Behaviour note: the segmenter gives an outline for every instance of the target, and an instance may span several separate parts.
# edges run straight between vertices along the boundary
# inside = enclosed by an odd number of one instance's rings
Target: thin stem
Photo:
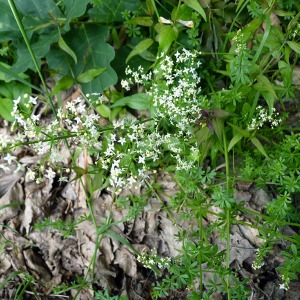
[[[44,88],[44,93],[46,93],[47,94],[50,106],[56,119],[58,119],[56,111],[52,100],[48,91],[48,89],[46,83],[44,79],[37,61],[26,32],[21,20],[17,9],[13,0],[8,0],[11,9],[15,19],[17,23],[22,35],[34,64]]]
[[[230,211],[228,208],[225,210],[226,214],[226,269],[229,270],[230,260],[231,241],[230,238]],[[223,143],[225,160],[226,172],[226,187],[227,193],[229,192],[230,188],[230,183],[229,170],[230,172],[229,163],[227,141],[225,129],[223,129]],[[226,281],[226,287],[227,291],[228,299],[229,300],[231,299],[230,288],[230,278],[229,274],[227,274]]]

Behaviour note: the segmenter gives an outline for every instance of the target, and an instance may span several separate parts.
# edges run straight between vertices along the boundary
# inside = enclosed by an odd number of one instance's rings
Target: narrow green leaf
[[[96,77],[103,73],[106,69],[107,68],[100,68],[96,69],[90,69],[83,73],[78,76],[77,79],[80,83],[86,83],[90,82]]]
[[[234,129],[241,135],[244,137],[248,137],[246,138],[250,137],[250,132],[247,130],[241,128],[235,125],[228,122],[227,124],[228,124]]]
[[[150,17],[144,16],[146,17],[138,17],[131,19],[127,21],[126,20],[126,24],[131,24],[136,25],[145,26],[149,27],[153,25],[153,21],[151,17]]]
[[[149,48],[153,43],[153,39],[147,38],[149,39],[146,39],[137,44],[132,51],[131,51],[126,60],[126,63],[134,56],[139,54],[143,52]]]
[[[287,41],[288,44],[290,48],[296,52],[296,53],[300,54],[300,44],[296,42],[292,41]]]
[[[205,21],[206,21],[206,16],[205,12],[197,0],[184,0],[184,3],[188,6],[195,10],[196,11],[202,16]]]
[[[23,206],[24,206],[24,202],[13,202],[0,206],[0,210],[10,207]]]
[[[269,110],[269,114],[270,116],[273,112],[273,111],[275,100],[275,99],[272,93],[262,91],[261,93],[264,98],[266,101],[268,105]]]
[[[228,153],[235,145],[236,144],[243,138],[243,135],[242,135],[238,133],[234,135],[230,142],[228,146]]]
[[[272,85],[267,77],[261,74],[260,74],[256,76],[257,82],[258,83],[254,84],[254,88],[259,91],[264,92],[268,92],[273,95],[274,98],[277,99],[277,96],[274,90],[274,89],[273,85]]]
[[[87,173],[86,170],[78,166],[74,166],[73,169],[77,175],[82,175]]]
[[[133,95],[122,98],[116,102],[112,105],[111,104],[111,108],[116,107],[122,107],[127,106],[133,109],[142,110],[146,110],[150,109],[150,104],[151,96],[147,94],[143,93],[139,93]]]
[[[66,43],[62,37],[61,36],[58,42],[58,44],[61,49],[72,57],[76,65],[77,63],[77,57],[75,53]]]
[[[67,90],[73,85],[75,80],[71,77],[67,76],[65,76],[59,80],[54,87],[50,95],[51,96],[53,96],[60,91],[65,90]]]
[[[214,130],[220,142],[222,142],[222,136],[224,125],[223,121],[222,120],[217,118],[218,119],[213,119],[212,121]]]
[[[166,53],[169,49],[172,43],[177,40],[178,34],[178,29],[175,27],[171,25],[169,25],[158,23],[155,27],[155,28],[158,33],[157,37],[156,35],[156,40],[158,41],[159,45],[159,49],[160,53]]]
[[[0,96],[0,116],[4,119],[11,122],[14,121],[14,117],[11,114],[11,113],[13,109],[13,103],[11,99],[7,98],[1,98]]]
[[[264,149],[261,143],[256,137],[253,137],[250,139],[251,141],[254,145],[261,153],[262,154],[267,158],[269,158]]]
[[[104,104],[102,104],[96,107],[96,111],[102,116],[105,118],[108,118],[109,117],[111,113],[111,109],[106,105]]]

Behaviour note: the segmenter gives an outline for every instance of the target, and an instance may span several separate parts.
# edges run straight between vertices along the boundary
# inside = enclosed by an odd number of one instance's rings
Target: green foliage
[[[61,232],[63,237],[66,238],[67,238],[72,235],[75,235],[75,230],[77,227],[77,223],[71,220],[72,219],[68,219],[65,221],[60,219],[55,221],[53,221],[49,218],[45,218],[43,221],[34,224],[34,228],[37,230],[44,230],[51,229],[55,229]]]

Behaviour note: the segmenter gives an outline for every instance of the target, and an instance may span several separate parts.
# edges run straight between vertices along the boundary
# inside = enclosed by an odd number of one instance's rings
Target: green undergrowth
[[[3,15],[0,30],[0,114],[11,126],[12,137],[0,134],[2,161],[1,168],[5,173],[13,163],[18,171],[26,171],[25,182],[57,181],[59,185],[67,184],[71,169],[77,174],[73,180],[80,180],[86,196],[89,214],[76,219],[53,221],[48,217],[32,227],[37,230],[59,230],[64,238],[74,234],[79,223],[88,220],[92,222],[96,231],[95,254],[84,275],[77,274],[75,281],[65,282],[52,291],[57,294],[65,294],[73,289],[77,290],[76,298],[83,289],[92,290],[96,299],[126,299],[107,290],[93,290],[96,252],[105,236],[118,240],[131,250],[142,264],[153,272],[154,280],[151,292],[152,299],[168,298],[176,290],[189,290],[187,299],[208,299],[216,291],[231,299],[246,299],[252,294],[248,278],[242,278],[230,267],[231,231],[234,225],[246,226],[257,230],[260,240],[252,270],[262,268],[267,257],[281,241],[280,253],[285,262],[276,269],[280,289],[288,290],[292,280],[298,280],[300,268],[299,204],[300,186],[299,166],[300,156],[298,65],[300,50],[300,4],[296,1],[271,0],[209,1],[184,0],[174,1],[137,0],[85,1],[42,1],[0,0],[0,7]],[[182,219],[196,221],[197,227],[189,231],[180,229],[174,238],[183,244],[176,257],[161,257],[154,248],[150,253],[138,253],[126,239],[114,233],[111,229],[114,224],[111,217],[114,209],[128,208],[128,214],[122,222],[133,220],[143,212],[151,195],[157,197],[176,227],[174,213],[180,214]],[[261,211],[250,210],[243,201],[236,202],[235,187],[241,180],[267,192],[273,197]],[[101,225],[97,224],[93,210],[93,195],[98,191],[111,194],[113,200],[107,217]],[[15,299],[20,299],[29,288],[38,300],[34,276],[15,271],[0,284],[0,290],[15,277],[20,277],[23,282],[16,291]],[[178,191],[166,204],[158,197],[163,191],[157,179],[161,173],[167,173],[176,184]],[[42,158],[33,166],[20,163],[16,154],[24,146],[29,147]],[[78,98],[63,104],[64,92],[73,86],[77,86]],[[66,144],[72,158],[70,165],[65,165],[59,149],[62,144]],[[76,165],[76,159],[83,151],[93,160],[83,168]],[[121,196],[121,191],[141,187],[145,189],[143,196]],[[210,242],[213,234],[218,234],[225,244],[224,250]],[[294,228],[294,235],[285,235],[281,230],[287,226]],[[212,216],[215,221],[203,227],[203,221]],[[204,285],[204,272],[213,274]],[[42,104],[46,109],[41,114],[36,107]],[[45,124],[44,116],[52,116],[52,120]],[[56,82],[49,90],[49,78]],[[1,254],[9,242],[5,240]],[[72,145],[76,145],[76,152],[71,151]]]

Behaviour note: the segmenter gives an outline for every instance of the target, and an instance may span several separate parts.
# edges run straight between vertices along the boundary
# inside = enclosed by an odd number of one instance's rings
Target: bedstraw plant
[[[103,65],[85,66],[81,60],[76,64],[79,45],[69,37],[77,30],[86,32],[87,43],[97,37],[94,33],[100,19],[105,17],[106,6],[98,1],[93,1],[66,19],[62,18],[71,11],[69,1],[50,3],[52,23],[41,27],[42,18],[37,18],[38,26],[32,34],[25,28],[13,0],[9,2],[10,6],[44,86],[39,95],[24,93],[13,98],[6,107],[10,114],[3,115],[10,123],[13,137],[1,135],[2,170],[7,173],[13,163],[17,172],[26,171],[25,182],[57,181],[61,184],[69,182],[71,170],[76,174],[74,179],[81,180],[85,193],[90,214],[73,221],[52,221],[48,218],[34,226],[35,229],[55,228],[63,232],[64,237],[74,234],[77,224],[87,219],[92,220],[97,234],[95,253],[105,235],[118,240],[133,251],[140,263],[154,272],[152,299],[169,297],[173,290],[188,289],[188,299],[210,299],[215,292],[223,293],[228,299],[246,299],[253,294],[248,278],[243,278],[231,264],[231,234],[234,225],[246,226],[258,230],[261,241],[251,268],[257,270],[263,267],[265,258],[279,241],[285,241],[281,254],[285,262],[277,268],[279,288],[288,290],[291,282],[299,277],[299,208],[297,203],[300,190],[299,171],[300,137],[298,123],[289,120],[298,117],[296,94],[297,86],[293,81],[294,70],[300,54],[299,33],[299,4],[289,1],[294,12],[287,12],[287,1],[240,1],[236,4],[224,2],[222,8],[214,1],[205,5],[193,0],[173,2],[132,1],[133,13],[117,8],[111,23],[111,42],[117,49],[116,56],[122,52],[117,22],[124,22],[128,40],[126,46],[127,62],[134,62],[124,68],[116,90],[105,88],[114,83],[115,72],[111,69],[109,56]],[[122,191],[142,187],[159,198],[159,186],[155,183],[156,173],[168,173],[176,184],[179,192],[162,205],[176,226],[175,213],[197,225],[190,230],[180,229],[174,238],[183,244],[176,257],[160,257],[154,248],[150,253],[138,253],[127,240],[109,230],[113,224],[109,216],[102,225],[97,225],[93,212],[92,194],[98,190],[112,194],[113,204],[109,209],[110,215],[114,208],[129,208],[125,221],[134,220],[147,206],[147,197],[122,196]],[[272,200],[260,211],[251,210],[235,197],[235,186],[240,179],[272,192]],[[60,71],[59,80],[53,92],[49,93],[39,67],[40,60],[45,56],[49,66],[57,67],[53,54],[62,60],[61,51],[68,57],[67,62]],[[60,98],[61,91],[74,83],[84,83],[84,92],[62,105]],[[93,287],[95,261],[90,261],[86,275],[72,284],[80,289]],[[19,162],[17,154],[22,146],[27,146],[40,158],[34,166]],[[39,43],[48,33],[52,36],[53,53],[45,51],[39,57],[35,52],[33,34]],[[93,162],[83,168],[76,165],[76,158],[83,151]],[[12,76],[20,61],[12,67],[1,63],[0,71]],[[95,299],[120,299],[105,292],[96,291]],[[293,236],[287,236],[280,230],[289,225],[297,229]],[[66,292],[73,287],[63,284],[55,289],[56,294]],[[9,55],[8,46],[13,51],[16,39],[4,47],[1,56]],[[210,243],[214,235],[218,235],[225,246]],[[69,152],[70,162],[60,153],[65,144]],[[109,81],[101,81],[101,73],[112,76]],[[52,119],[45,123],[44,118],[49,115],[49,105],[52,110]],[[111,48],[102,37],[103,46],[109,54]],[[225,21],[223,14],[230,16],[228,25]],[[206,227],[203,220],[214,220]],[[51,99],[58,93],[57,104]],[[274,18],[281,22],[281,27],[274,23]],[[96,23],[87,25],[84,18]],[[7,12],[9,6],[0,2]],[[12,80],[6,79],[10,90]],[[33,279],[25,276],[30,284]],[[89,57],[88,51],[81,57]],[[108,27],[100,28],[107,33]],[[218,36],[217,29],[224,33]]]

